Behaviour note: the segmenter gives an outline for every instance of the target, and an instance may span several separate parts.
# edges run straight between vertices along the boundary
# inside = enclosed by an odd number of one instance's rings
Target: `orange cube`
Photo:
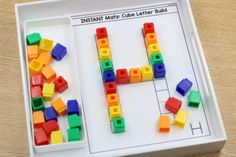
[[[142,81],[142,74],[140,69],[138,68],[131,68],[129,73],[130,79],[130,83],[137,83]]]
[[[146,46],[150,45],[148,44],[153,44],[157,43],[157,38],[155,33],[148,33],[147,35],[146,33],[145,40]]]
[[[60,98],[58,98],[51,103],[51,104],[53,108],[54,108],[58,115],[60,115],[60,116],[65,114],[67,110],[66,111],[66,106],[62,99]]]
[[[44,52],[40,53],[39,57],[37,59],[42,62],[43,62],[44,65],[47,65],[51,62],[52,58],[50,53],[48,52]]]
[[[159,123],[158,128],[159,132],[169,132],[171,124],[170,125],[170,120],[169,116],[165,115],[161,115],[159,118]]]
[[[41,127],[42,124],[45,123],[45,120],[43,111],[39,110],[41,111],[37,111],[33,112],[33,120],[34,128],[38,128]]]
[[[117,94],[108,94],[107,97],[107,101],[108,107],[113,106],[118,106],[119,104],[119,98]]]
[[[29,45],[31,46],[27,46],[28,60],[31,61],[33,59],[37,58],[39,54],[38,47],[38,45]]]
[[[97,42],[98,49],[105,48],[109,48],[109,43],[108,38],[101,38],[103,39],[98,39]]]
[[[45,79],[46,80],[49,82],[52,82],[55,78],[56,80],[56,74],[54,70],[49,66],[48,65],[44,67],[43,67],[41,71],[41,72]]]

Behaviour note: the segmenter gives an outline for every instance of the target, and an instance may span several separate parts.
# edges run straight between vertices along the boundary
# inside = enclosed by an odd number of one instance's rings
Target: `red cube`
[[[145,37],[147,33],[155,33],[154,23],[150,22],[151,23],[144,23],[143,28],[144,26],[143,30],[144,36]]]
[[[34,86],[43,86],[44,81],[43,83],[43,77],[41,73],[39,74],[33,74],[31,77],[31,85]]]
[[[48,138],[46,134],[42,128],[37,129],[36,131],[34,131],[35,145],[39,145],[37,146],[41,145],[45,145],[49,144]]]
[[[51,120],[47,122],[42,125],[42,127],[48,137],[49,137],[52,131],[54,131],[59,130],[59,126],[56,120]]]
[[[116,93],[117,89],[116,83],[114,82],[108,82],[106,83],[105,84],[105,93],[107,94],[111,94]]]
[[[97,28],[96,31],[97,39],[105,38],[109,38],[108,37],[107,31],[105,27],[101,27],[103,28]]]
[[[56,91],[60,93],[61,93],[67,89],[68,88],[68,84],[66,80],[61,76],[59,76],[54,82]]]
[[[165,105],[166,109],[175,114],[177,113],[181,106],[182,103],[183,102],[178,99],[173,97],[169,97],[169,99],[167,100]]]
[[[34,98],[42,96],[42,90],[41,86],[34,86],[32,87],[31,88],[31,98]]]
[[[127,69],[117,69],[116,71],[117,83],[120,84],[124,84],[129,83],[129,78]]]

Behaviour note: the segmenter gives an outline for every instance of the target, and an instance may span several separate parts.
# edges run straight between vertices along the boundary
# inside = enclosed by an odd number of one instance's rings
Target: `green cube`
[[[193,107],[199,107],[200,102],[201,98],[199,91],[192,90],[189,95],[188,98],[188,106]]]
[[[80,131],[82,128],[81,121],[80,117],[76,114],[71,114],[73,115],[69,115],[68,118],[69,127],[70,129],[74,128],[78,128]]]
[[[109,71],[113,70],[113,64],[111,60],[105,60],[101,62],[101,69],[104,73],[104,71]]]
[[[26,36],[27,40],[27,44],[30,45],[38,45],[40,43],[41,37],[39,33],[34,33],[30,34]]]
[[[114,117],[113,122],[112,128],[114,133],[120,133],[125,132],[125,123],[124,118],[115,118]]]
[[[155,53],[151,55],[151,62],[152,64],[163,63],[163,58],[161,53]]]
[[[71,142],[77,141],[81,140],[80,132],[78,128],[74,128],[72,129],[68,129],[67,132],[68,141]]]
[[[43,110],[45,108],[44,101],[42,97],[35,97],[37,98],[33,98],[31,101],[33,111]]]

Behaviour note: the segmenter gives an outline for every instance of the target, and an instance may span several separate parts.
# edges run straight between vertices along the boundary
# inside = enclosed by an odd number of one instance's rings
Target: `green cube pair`
[[[102,72],[106,71],[110,71],[113,70],[113,64],[111,60],[103,60],[105,61],[101,61],[101,68]]]
[[[188,98],[188,106],[193,107],[194,107],[198,108],[201,100],[201,97],[199,91],[192,90],[189,95]]]
[[[112,125],[113,134],[114,133],[120,133],[125,132],[125,123],[124,118],[113,118]]]

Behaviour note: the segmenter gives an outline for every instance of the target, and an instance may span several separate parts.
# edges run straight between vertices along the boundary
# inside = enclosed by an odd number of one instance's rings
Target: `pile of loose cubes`
[[[54,98],[55,92],[62,93],[68,89],[68,83],[63,76],[58,76],[54,70],[50,65],[53,60],[60,61],[66,56],[67,52],[67,48],[58,42],[54,47],[54,42],[48,39],[42,38],[39,33],[31,33],[26,36],[27,46],[27,52],[29,64],[30,78],[30,86],[32,113],[33,122],[34,130],[34,135],[35,145],[41,146],[39,145],[56,144],[63,143],[66,141],[70,142],[75,141],[81,140],[82,130],[81,115],[78,102],[76,99],[67,101],[67,107],[61,97]],[[58,121],[59,116],[63,117],[67,117],[68,121],[69,128],[67,130],[67,141],[60,128]],[[50,101],[50,107],[46,107],[46,101]]]

